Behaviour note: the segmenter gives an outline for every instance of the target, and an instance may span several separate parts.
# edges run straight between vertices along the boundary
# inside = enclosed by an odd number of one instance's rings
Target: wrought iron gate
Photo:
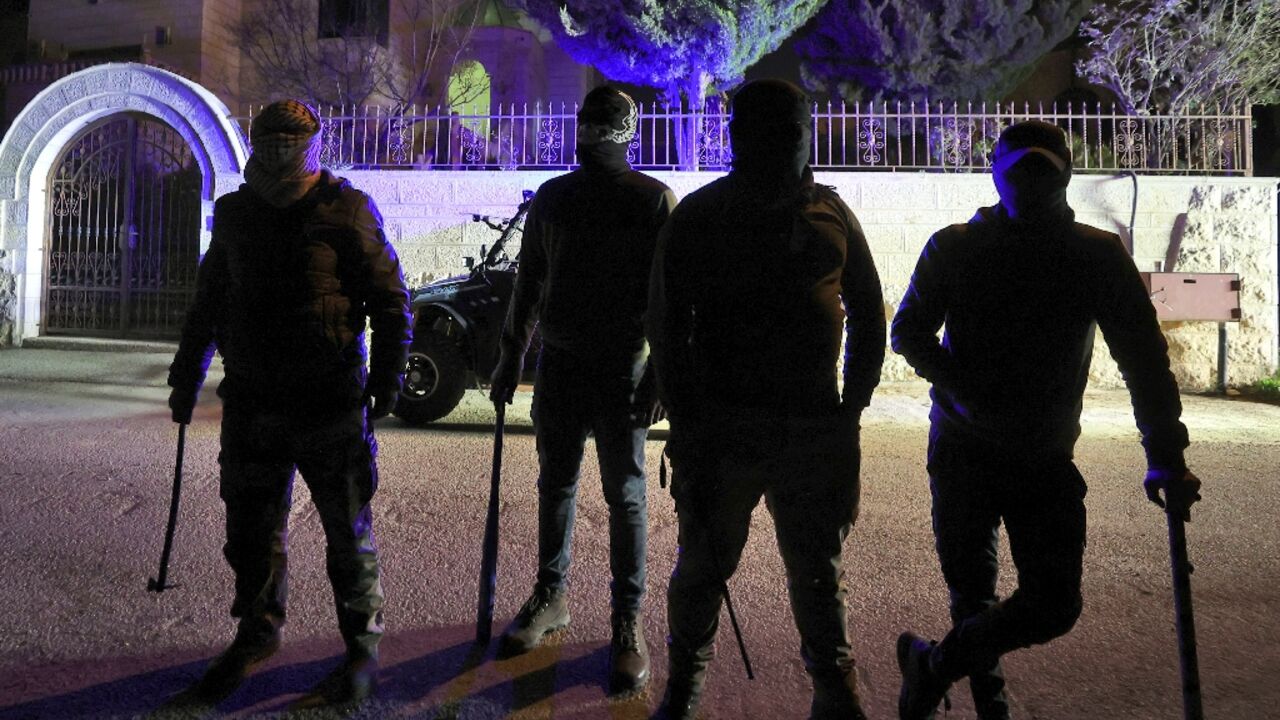
[[[173,338],[179,335],[185,313],[194,293],[199,247],[200,171],[184,138],[163,122],[141,114],[118,115],[87,130],[72,142],[52,174],[49,191],[49,233],[43,318],[43,333],[135,338]]]

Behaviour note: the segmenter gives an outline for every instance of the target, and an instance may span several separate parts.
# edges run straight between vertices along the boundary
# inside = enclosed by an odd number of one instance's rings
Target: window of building
[[[319,15],[318,34],[320,38],[373,38],[381,45],[385,47],[388,41],[389,27],[389,0],[319,0]]]

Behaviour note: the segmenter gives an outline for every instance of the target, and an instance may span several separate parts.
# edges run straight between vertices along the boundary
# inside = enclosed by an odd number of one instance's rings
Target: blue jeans
[[[587,435],[594,432],[605,500],[608,505],[612,604],[615,614],[635,614],[640,608],[646,585],[647,508],[644,465],[644,446],[648,431],[647,420],[640,420],[633,411],[634,394],[644,367],[643,357],[586,358],[544,346],[539,361],[532,409],[539,461],[539,555],[537,583],[558,590],[566,585],[570,561],[577,488]]]

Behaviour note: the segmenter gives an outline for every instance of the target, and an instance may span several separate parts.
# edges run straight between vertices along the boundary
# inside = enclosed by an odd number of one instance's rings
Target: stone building
[[[0,90],[4,98],[0,130],[45,86],[72,72],[102,62],[137,62],[161,67],[195,81],[214,92],[232,111],[243,115],[249,105],[275,99],[270,75],[257,68],[232,31],[237,22],[276,1],[300,8],[297,33],[314,39],[316,48],[335,42],[334,33],[352,33],[345,19],[357,14],[372,37],[368,48],[388,61],[411,52],[413,8],[430,6],[420,0],[58,0],[26,2],[24,43],[17,4],[0,35]],[[459,65],[475,63],[492,83],[482,105],[574,102],[599,80],[594,69],[576,63],[557,47],[549,35],[497,0],[481,0],[475,27],[457,58]],[[439,60],[433,64],[431,95],[412,99],[419,103],[440,103],[453,63]],[[452,49],[442,55],[452,60]],[[402,63],[396,71],[408,72]]]

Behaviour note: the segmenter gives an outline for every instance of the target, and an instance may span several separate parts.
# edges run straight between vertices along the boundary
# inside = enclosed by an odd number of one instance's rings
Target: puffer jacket
[[[170,369],[170,386],[198,391],[215,347],[224,360],[225,378],[218,391],[227,404],[267,411],[302,414],[349,409],[359,406],[367,384],[375,393],[399,389],[412,330],[407,293],[397,255],[383,234],[381,218],[372,200],[345,180],[324,171],[316,186],[298,202],[281,210],[268,204],[246,185],[220,198],[215,206],[212,242],[200,266],[195,300],[189,311],[178,352]],[[372,331],[372,359],[366,376],[365,318]]]

